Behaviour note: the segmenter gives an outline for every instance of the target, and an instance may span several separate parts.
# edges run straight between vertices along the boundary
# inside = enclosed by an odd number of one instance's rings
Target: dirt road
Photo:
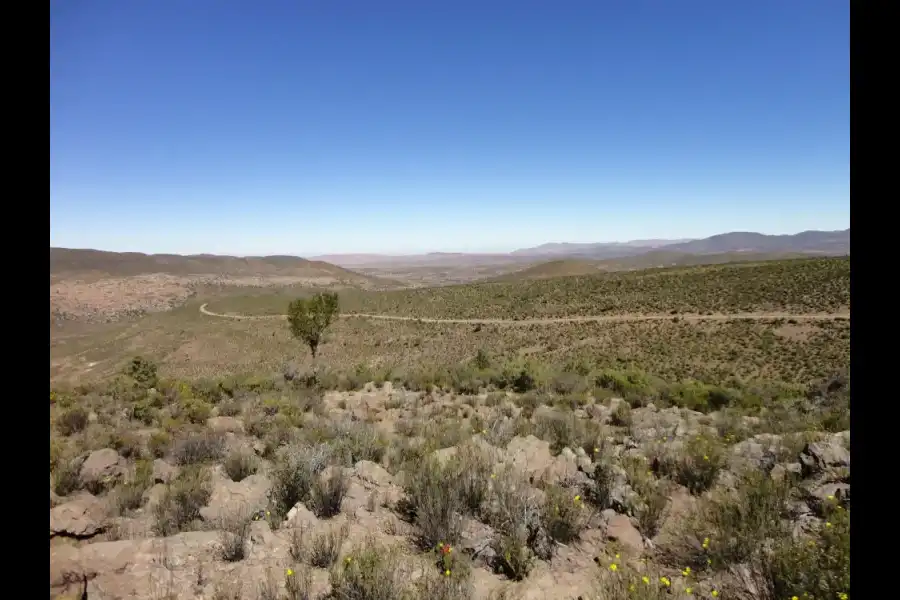
[[[685,321],[715,321],[739,319],[751,320],[793,319],[799,321],[813,321],[849,319],[850,313],[809,314],[767,313],[719,314],[704,315],[692,314],[648,314],[581,316],[541,318],[515,320],[511,319],[442,319],[387,315],[361,314],[352,313],[339,315],[343,318],[361,318],[379,320],[406,321],[415,321],[425,323],[480,324],[509,325],[513,326],[589,322],[620,322],[666,320],[671,320],[676,317]],[[207,309],[207,304],[202,304],[199,311],[206,316],[239,320],[272,319],[285,319],[286,315],[247,315],[215,313]]]

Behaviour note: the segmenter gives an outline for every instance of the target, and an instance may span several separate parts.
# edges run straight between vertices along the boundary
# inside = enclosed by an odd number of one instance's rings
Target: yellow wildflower
[[[710,460],[708,455],[704,455],[703,458],[704,461],[708,461]]]
[[[660,577],[660,581],[664,586],[669,587],[671,584],[670,580],[667,577],[663,576],[664,577]]]
[[[286,576],[288,576],[289,577],[294,575],[294,571],[292,569],[288,568],[287,570],[286,568]]]
[[[650,583],[650,581],[649,577],[645,576],[642,577],[642,582],[647,585],[651,584]]]
[[[612,563],[611,565],[610,563],[609,569],[614,572],[618,570],[618,566],[616,563]]]
[[[826,522],[825,524],[826,528],[828,528],[832,527],[832,523],[830,522]]]
[[[702,546],[704,549],[708,549],[709,548],[710,540],[707,536],[703,541]]]
[[[689,595],[692,594],[692,590],[693,591],[691,587],[687,587],[686,589],[685,587],[685,593]]]
[[[847,593],[843,592],[838,595],[839,600],[848,600],[849,597]]]
[[[686,567],[682,572],[682,575],[686,577],[688,577],[691,573],[691,569],[690,567]]]
[[[446,576],[450,576],[451,572],[448,568],[447,570],[444,571],[444,575]]]
[[[574,502],[579,503],[581,499],[581,497],[580,495],[576,495],[574,498]]]
[[[345,562],[348,564],[350,564],[352,561],[352,557],[348,556],[345,558]]]
[[[620,560],[620,554],[618,553],[616,553],[614,557],[614,558],[618,560],[619,558]]]
[[[711,592],[711,596],[714,598],[718,597],[719,593],[717,590],[713,589]]]

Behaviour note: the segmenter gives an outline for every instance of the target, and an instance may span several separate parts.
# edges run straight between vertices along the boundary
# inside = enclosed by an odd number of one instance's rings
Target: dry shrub
[[[88,426],[88,412],[82,407],[76,406],[63,411],[57,419],[57,428],[63,436],[68,436],[82,431]]]
[[[331,568],[338,560],[342,546],[348,535],[348,529],[346,524],[338,527],[332,527],[327,531],[313,537],[306,557],[312,566],[325,569]]]
[[[355,549],[342,561],[340,566],[331,570],[330,577],[333,600],[412,600],[413,596],[407,582],[409,578],[408,569],[404,569],[401,554],[396,549],[383,547],[373,539]]]
[[[234,562],[242,560],[246,555],[246,543],[249,537],[251,528],[251,511],[248,507],[242,506],[226,513],[219,517],[216,522],[217,528],[220,532],[220,557],[227,562]]]
[[[175,463],[182,466],[199,464],[218,461],[222,457],[225,447],[225,435],[210,431],[203,431],[195,433],[191,433],[175,442],[172,453]]]
[[[143,495],[153,484],[153,465],[152,461],[146,460],[139,460],[135,465],[127,481],[116,490],[115,497],[116,507],[119,514],[123,514],[141,507],[143,503]]]
[[[258,462],[254,454],[245,449],[241,448],[233,451],[226,457],[223,466],[226,473],[231,480],[235,482],[239,482],[257,472]]]
[[[462,514],[463,502],[455,486],[449,485],[451,471],[430,455],[406,474],[404,485],[406,496],[401,507],[417,526],[417,544],[424,549],[431,549],[442,543],[456,544],[460,539],[462,531]]]
[[[545,498],[541,513],[542,525],[552,539],[561,543],[567,544],[578,539],[583,531],[588,527],[590,520],[590,513],[581,497],[577,492],[557,486],[549,486],[545,491]]]
[[[314,477],[309,494],[309,508],[318,518],[330,518],[340,513],[342,501],[349,487],[349,481],[341,467],[333,467],[327,475]]]
[[[164,537],[175,534],[186,529],[194,520],[200,518],[200,509],[206,505],[211,495],[211,489],[209,473],[202,467],[192,466],[184,469],[174,481],[167,485],[165,492],[159,502],[154,508],[154,528],[157,534]]]
[[[325,468],[330,457],[330,448],[323,444],[315,447],[301,446],[287,447],[278,458],[271,473],[272,485],[269,493],[270,501],[274,511],[279,517],[283,517],[298,503],[306,499],[317,476]]]

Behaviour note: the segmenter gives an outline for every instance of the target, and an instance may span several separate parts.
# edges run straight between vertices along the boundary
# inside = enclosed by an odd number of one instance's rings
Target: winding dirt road
[[[739,319],[750,320],[793,319],[799,321],[815,321],[849,319],[850,313],[793,314],[787,313],[764,313],[718,314],[707,315],[687,314],[674,315],[668,314],[646,314],[556,317],[514,320],[489,318],[481,319],[441,319],[404,316],[350,313],[339,315],[343,318],[361,318],[377,320],[404,321],[413,321],[425,323],[478,324],[509,325],[513,326],[589,322],[621,322],[671,320],[676,317],[685,321],[718,321]],[[247,315],[215,313],[207,309],[207,303],[200,306],[200,312],[207,316],[237,320],[285,319],[287,315]]]

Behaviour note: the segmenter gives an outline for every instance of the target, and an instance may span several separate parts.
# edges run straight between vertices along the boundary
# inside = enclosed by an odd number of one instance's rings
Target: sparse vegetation
[[[222,583],[232,570],[223,563],[265,556],[274,565],[265,579],[241,584],[272,600],[321,598],[329,579],[335,599],[469,599],[475,586],[479,597],[511,597],[567,570],[556,593],[587,598],[738,597],[749,580],[764,597],[849,598],[849,322],[840,321],[647,321],[514,326],[335,320],[333,341],[317,347],[318,378],[305,377],[309,362],[285,369],[296,344],[276,319],[251,322],[201,319],[186,308],[146,318],[142,336],[144,358],[117,364],[109,378],[75,384],[52,380],[50,411],[51,532],[51,537],[74,536],[73,554],[106,540],[160,546],[159,571],[180,572],[165,586],[172,597],[205,589],[240,596],[239,586]],[[582,287],[601,291],[595,303],[618,297],[616,310],[711,301],[705,312],[729,309],[731,301],[759,311],[778,300],[782,310],[824,310],[842,303],[840,261],[818,260],[619,275],[569,285],[576,313]],[[744,283],[728,296],[725,284],[741,278],[726,269],[748,272],[763,286],[756,297]],[[429,291],[397,293],[393,299],[433,293],[435,313],[460,291]],[[485,299],[488,314],[506,300],[512,315],[528,309],[502,295]],[[187,352],[179,336],[202,340],[208,356]],[[800,278],[774,297],[775,276]],[[814,284],[823,292],[802,304],[798,294]],[[136,338],[119,333],[108,348]],[[554,291],[539,310],[549,312]]]

